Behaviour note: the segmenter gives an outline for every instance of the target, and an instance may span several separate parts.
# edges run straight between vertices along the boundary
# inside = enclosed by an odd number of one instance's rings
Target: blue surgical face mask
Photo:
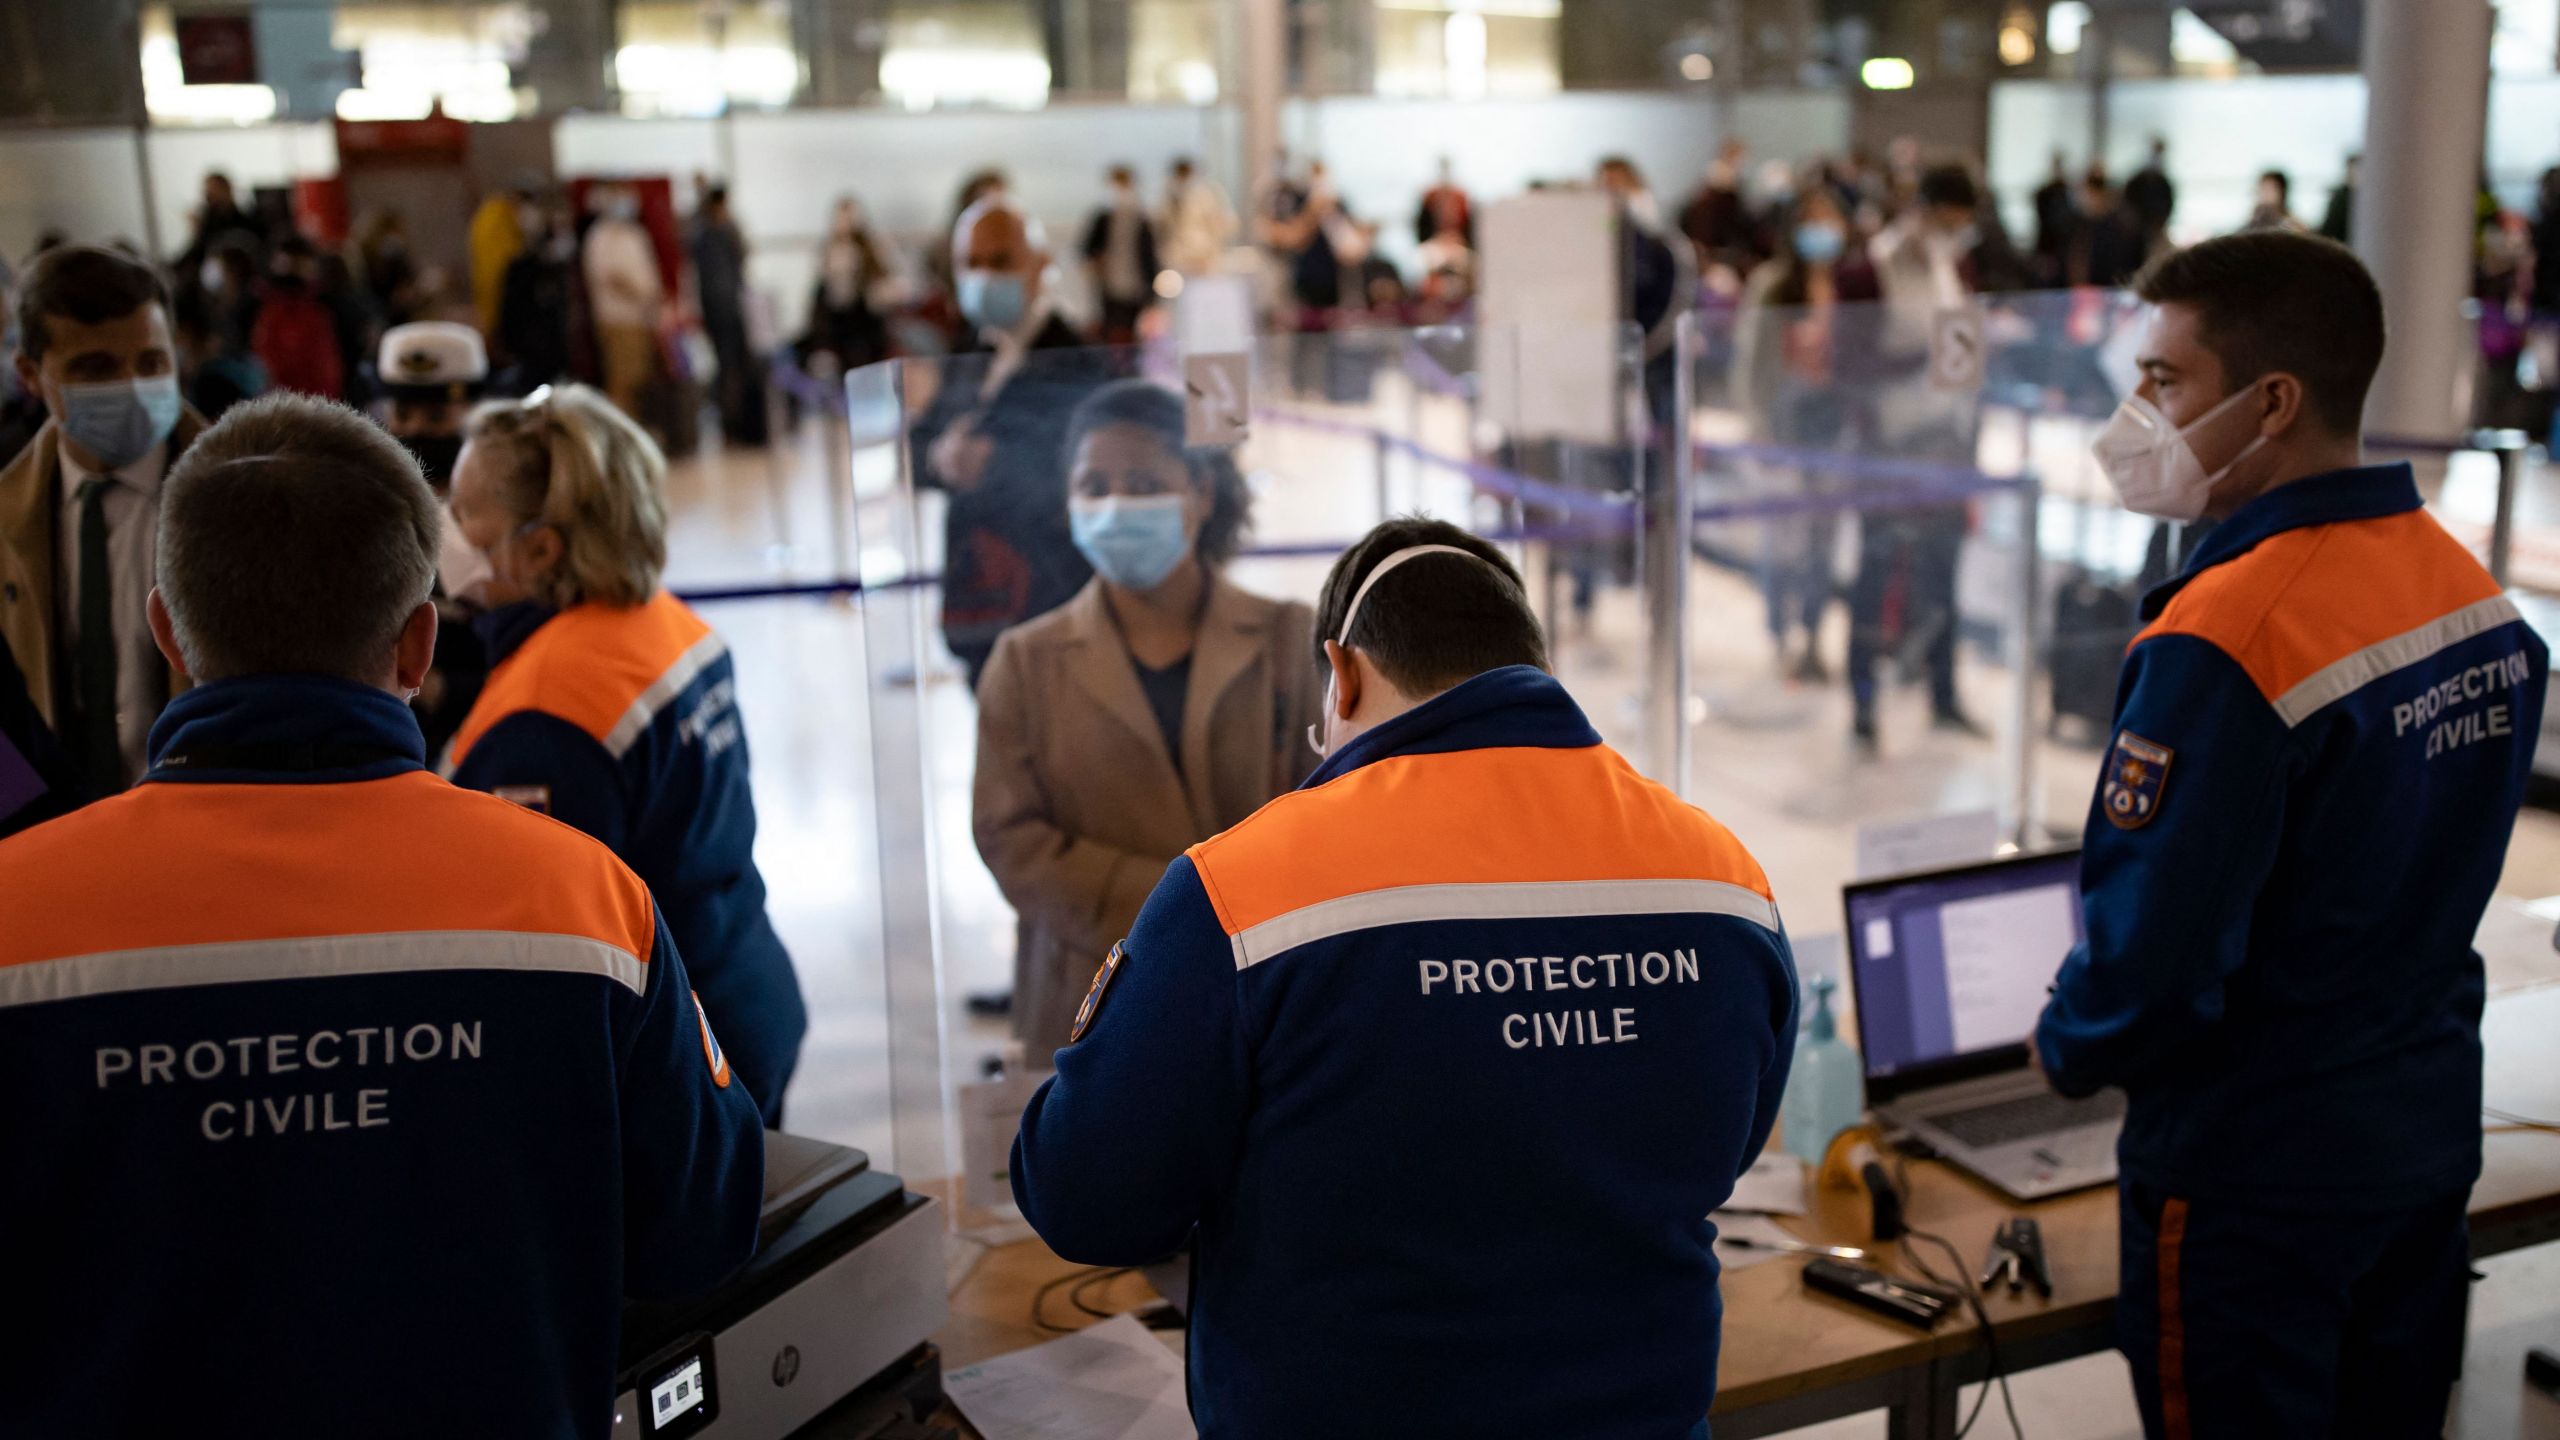
[[[1821,222],[1809,222],[1795,226],[1793,233],[1793,244],[1798,256],[1808,264],[1827,264],[1837,261],[1845,251],[1845,235],[1839,226]]]
[[[959,275],[958,298],[964,316],[983,330],[1011,331],[1023,321],[1027,306],[1025,285],[1020,276],[1000,272],[969,270]]]
[[[97,457],[107,469],[121,468],[141,459],[170,434],[181,412],[182,402],[174,374],[92,383],[66,383],[60,386],[63,408],[60,418],[63,434]]]
[[[1180,494],[1140,497],[1075,498],[1069,503],[1073,541],[1099,574],[1113,583],[1130,590],[1151,590],[1173,572],[1191,546],[1184,525],[1184,498]]]

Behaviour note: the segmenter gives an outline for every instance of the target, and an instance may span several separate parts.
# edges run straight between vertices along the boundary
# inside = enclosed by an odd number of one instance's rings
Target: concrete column
[[[1287,66],[1287,0],[1242,0],[1242,42],[1239,48],[1241,74],[1236,89],[1241,98],[1241,162],[1235,171],[1246,183],[1236,200],[1240,214],[1251,215],[1276,177],[1276,155],[1281,142],[1281,114]]]
[[[2364,6],[2363,67],[2370,95],[2353,239],[2383,294],[2391,341],[2365,416],[2368,433],[2434,438],[2452,436],[2466,418],[2459,408],[2478,358],[2458,312],[2469,290],[2473,251],[2473,205],[2483,149],[2492,11],[2486,0],[2393,0]]]

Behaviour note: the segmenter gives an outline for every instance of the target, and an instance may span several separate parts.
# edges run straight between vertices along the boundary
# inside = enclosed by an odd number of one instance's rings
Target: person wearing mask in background
[[[454,781],[548,815],[602,840],[648,883],[679,949],[690,955],[696,997],[768,1127],[776,1127],[808,1021],[792,964],[766,913],[766,889],[752,857],[756,820],[733,662],[720,636],[661,586],[665,555],[664,457],[641,429],[591,389],[569,385],[473,411],[452,488],[450,541],[439,574],[445,593],[483,610],[476,624],[493,668],[449,749],[444,768]]]
[[[2084,178],[2082,209],[2086,219],[2065,274],[2071,283],[2113,289],[2126,284],[2148,259],[2142,231],[2130,209],[2110,185],[2103,169],[2092,165]]]
[[[1027,219],[998,191],[965,212],[954,233],[952,251],[961,305],[981,349],[945,360],[941,386],[910,434],[924,482],[947,491],[941,625],[945,641],[974,689],[1001,633],[1066,601],[1091,579],[1092,571],[1070,534],[1061,468],[1064,436],[1073,411],[1095,389],[1114,377],[1114,357],[1084,348],[1078,334],[1056,314],[1048,286],[1049,257]]]
[[[529,177],[520,180],[512,189],[487,196],[473,213],[468,234],[471,296],[478,325],[484,334],[495,335],[499,329],[506,271],[538,229],[537,183]]]
[[[1174,160],[1169,173],[1165,209],[1162,215],[1164,260],[1167,266],[1184,276],[1206,275],[1217,270],[1237,236],[1239,221],[1224,191],[1213,181],[1198,174],[1195,162],[1187,156]]]
[[[556,209],[546,211],[524,250],[508,268],[497,342],[508,363],[507,392],[522,394],[565,377],[570,369],[573,325],[585,302],[575,265],[578,240],[566,212]]]
[[[1829,188],[1817,186],[1798,198],[1777,257],[1757,268],[1743,287],[1736,329],[1737,406],[1748,419],[1755,439],[1782,446],[1816,450],[1837,448],[1849,434],[1855,413],[1860,359],[1873,351],[1877,281],[1863,253],[1850,248],[1847,217]],[[1819,683],[1829,676],[1820,654],[1823,620],[1837,586],[1832,571],[1838,515],[1818,509],[1800,518],[1765,521],[1761,577],[1770,633],[1781,665],[1797,681]],[[1765,473],[1793,493],[1818,495],[1836,487],[1820,471],[1767,467]]]
[[[2305,228],[2289,209],[2290,184],[2289,177],[2283,170],[2269,169],[2261,174],[2257,183],[2253,208],[2244,226],[2243,230],[2278,230],[2303,234]]]
[[[706,187],[687,242],[694,271],[695,294],[702,325],[717,358],[716,401],[725,437],[739,445],[764,445],[768,426],[761,361],[750,344],[747,313],[747,241],[730,208],[730,194],[725,184]]]
[[[1882,298],[1878,355],[1890,379],[1871,388],[1876,442],[1885,454],[1974,467],[1980,399],[1974,392],[1941,388],[1928,375],[1930,348],[1941,316],[1973,307],[1978,287],[1978,187],[1965,167],[1941,163],[1921,173],[1913,207],[1874,238],[1869,247]],[[1851,597],[1852,625],[1848,664],[1853,702],[1853,741],[1866,756],[1878,751],[1879,672],[1887,648],[1917,653],[1928,680],[1933,727],[1973,737],[1984,733],[1962,708],[1957,685],[1957,568],[1971,515],[1962,502],[1868,512],[1860,525],[1860,562]]]
[[[998,643],[981,683],[973,826],[979,851],[1018,915],[1013,1026],[1035,1068],[1067,1040],[1095,958],[1128,929],[1165,865],[1186,847],[1231,827],[1295,784],[1311,766],[1303,735],[1318,713],[1311,612],[1301,604],[1260,598],[1235,587],[1223,573],[1250,524],[1251,495],[1230,451],[1185,449],[1182,397],[1141,380],[1106,385],[1075,411],[1065,449],[1071,525],[1097,577],[1068,604],[1008,632]]]
[[[1445,235],[1467,250],[1474,249],[1474,227],[1471,200],[1464,188],[1455,181],[1453,161],[1444,156],[1437,162],[1435,183],[1424,192],[1417,208],[1414,226],[1416,245],[1428,245]]]
[[[378,418],[411,454],[440,501],[447,498],[460,453],[466,415],[485,390],[489,367],[481,337],[469,326],[451,322],[413,322],[384,334],[377,367],[382,401]],[[439,756],[475,703],[489,671],[486,648],[470,623],[471,613],[462,601],[438,589],[437,600],[440,621],[432,667],[412,703],[431,756]],[[446,545],[460,543],[448,529]]]
[[[178,295],[174,303],[175,335],[181,360],[181,382],[186,404],[210,422],[237,404],[265,393],[269,382],[263,365],[244,345],[234,349],[219,338],[206,295],[191,289]]]
[[[253,270],[263,263],[267,238],[255,215],[239,206],[231,179],[223,172],[211,171],[202,178],[200,202],[189,243],[171,265],[182,285],[207,283],[203,266],[222,248],[235,245],[251,252]]]
[[[1740,840],[1614,753],[1547,669],[1547,646],[1516,571],[1493,545],[1444,522],[1405,518],[1377,526],[1332,567],[1317,610],[1328,689],[1316,740],[1324,758],[1300,788],[1175,859],[1095,976],[1049,1081],[1024,1111],[1009,1170],[1021,1213],[1057,1254],[1079,1263],[1136,1264],[1193,1244],[1191,1401],[1201,1434],[1243,1440],[1297,1435],[1356,1395],[1365,1434],[1647,1440],[1703,1433],[1715,1386],[1721,1310],[1712,1219],[1771,1134],[1792,1053],[1798,982],[1766,877]]]
[[[1751,272],[1763,255],[1758,227],[1743,190],[1748,151],[1742,140],[1728,139],[1720,147],[1698,191],[1682,208],[1679,218],[1682,233],[1689,243],[1702,274],[1719,272],[1727,278],[1719,283],[1736,283]]]
[[[806,354],[831,353],[841,374],[853,371],[889,357],[889,335],[882,308],[874,305],[874,292],[884,294],[894,281],[886,246],[869,226],[858,200],[848,195],[837,199],[819,258],[819,272],[812,296],[809,331],[802,345]]]
[[[1621,316],[1643,330],[1647,408],[1653,423],[1667,431],[1672,422],[1676,329],[1680,317],[1695,310],[1701,282],[1695,253],[1682,237],[1665,229],[1659,204],[1632,159],[1615,155],[1602,158],[1595,169],[1594,183],[1617,203],[1620,216],[1621,272],[1625,279]]]
[[[2048,178],[2032,195],[2035,220],[2034,259],[2037,281],[2047,289],[2073,283],[2073,261],[2081,251],[2084,211],[2070,181],[2064,151],[2053,150]],[[2089,174],[2103,185],[2103,172],[2093,165]]]
[[[397,211],[376,210],[365,223],[355,249],[376,313],[390,326],[409,322],[422,298],[422,276],[409,248],[403,216]]]
[[[372,354],[380,332],[377,319],[343,255],[325,250],[316,256],[314,297],[329,311],[341,361],[341,394],[351,399],[369,394],[371,379],[365,359]]]
[[[951,302],[950,328],[954,349],[974,349],[979,343],[965,314],[960,312],[957,257],[942,245],[929,245],[926,250],[926,267],[939,294]],[[955,234],[962,219],[983,200],[1003,195],[1009,182],[1001,169],[989,168],[970,173],[956,190],[948,224],[939,234]]]
[[[1128,165],[1114,165],[1108,175],[1109,188],[1105,204],[1092,215],[1085,234],[1082,254],[1101,306],[1100,339],[1106,345],[1126,345],[1135,341],[1139,319],[1154,300],[1154,281],[1161,267],[1155,230],[1138,195],[1134,171]]]
[[[2323,237],[2341,244],[2351,244],[2352,238],[2354,204],[2361,163],[2361,155],[2352,154],[2346,157],[2343,176],[2339,184],[2331,191],[2318,232]]]
[[[2146,254],[2154,253],[2165,244],[2176,201],[2176,189],[2167,172],[2165,138],[2156,135],[2150,140],[2148,155],[2144,164],[2123,186],[2123,199],[2141,232]]]
[[[251,349],[265,370],[271,387],[331,399],[341,399],[345,370],[337,345],[337,320],[314,293],[319,259],[309,242],[296,234],[281,241],[272,252],[272,263],[251,332]]]
[[[166,294],[156,268],[122,251],[99,247],[66,247],[45,253],[29,270],[17,296],[21,349],[15,363],[20,383],[44,398],[51,420],[22,454],[0,473],[0,638],[11,650],[35,706],[59,737],[89,797],[116,794],[142,773],[151,726],[182,682],[154,644],[147,616],[163,476],[205,425],[181,400]]]
[[[171,468],[148,624],[166,660],[202,682],[173,703],[153,736],[153,770],[133,791],[0,842],[0,1096],[0,1145],[11,1158],[0,1214],[12,1305],[44,1323],[12,1325],[0,1431],[13,1436],[497,1434],[604,1440],[611,1423],[625,1295],[673,1299],[711,1288],[756,1246],[764,1164],[757,1118],[689,991],[689,969],[642,880],[589,838],[433,778],[401,694],[421,681],[433,643],[438,507],[406,454],[360,414],[307,396],[275,395],[237,409]],[[261,1376],[253,1413],[207,1414],[207,1397]]]
[[[597,198],[597,218],[584,238],[583,271],[596,336],[605,393],[624,414],[638,420],[659,370],[660,346],[658,335],[664,291],[655,245],[641,219],[639,196],[629,185],[603,186]]]
[[[2134,288],[2154,310],[2138,358],[2142,381],[2094,443],[2097,462],[2129,509],[2166,520],[2218,519],[2176,578],[2149,594],[2116,692],[2115,737],[2088,818],[2079,871],[2086,940],[2064,962],[2034,1037],[2044,1074],[2066,1096],[2121,1086],[2118,1332],[2151,1437],[2439,1436],[2461,1359],[2470,1274],[2465,1209],[2481,1164],[2483,969],[2473,938],[2501,875],[2540,729],[2550,655],[2496,581],[2424,508],[2410,465],[2364,462],[2364,399],[2385,354],[2384,298],[2353,252],[2326,240],[2273,230],[2214,239],[2157,261]]]
[[[211,336],[226,353],[254,354],[253,336],[261,297],[261,266],[259,252],[244,244],[227,242],[214,249],[200,275],[198,289]]]

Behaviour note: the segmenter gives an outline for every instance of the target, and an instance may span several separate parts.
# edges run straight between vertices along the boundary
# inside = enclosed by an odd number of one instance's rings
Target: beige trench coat
[[[1123,938],[1169,862],[1188,847],[1240,822],[1269,800],[1295,787],[1317,763],[1304,738],[1321,702],[1308,607],[1254,596],[1214,575],[1190,667],[1178,773],[1097,579],[1056,610],[1004,633],[981,680],[973,829],[978,849],[1018,916],[1013,1025],[1038,1069],[1066,1040],[1093,974],[1112,944]]]

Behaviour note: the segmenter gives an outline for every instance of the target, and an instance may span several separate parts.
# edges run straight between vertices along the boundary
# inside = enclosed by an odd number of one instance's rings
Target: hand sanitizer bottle
[[[1829,1001],[1837,982],[1827,976],[1813,979],[1814,1006],[1803,1023],[1782,1105],[1782,1148],[1810,1164],[1820,1164],[1834,1136],[1860,1123],[1864,1108],[1861,1063],[1852,1049],[1840,1038]]]

